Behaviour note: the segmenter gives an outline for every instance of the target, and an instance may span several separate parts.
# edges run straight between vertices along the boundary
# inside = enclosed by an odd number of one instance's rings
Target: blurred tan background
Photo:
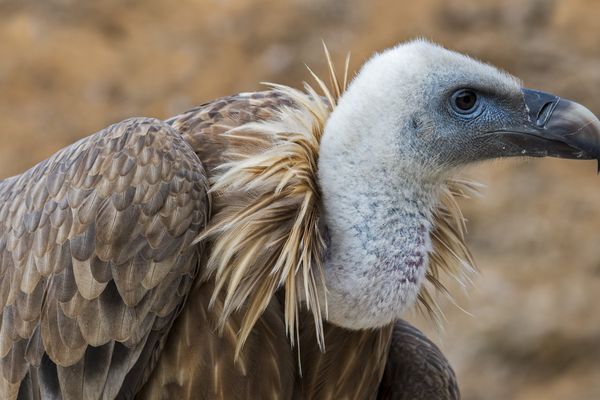
[[[495,64],[522,78],[526,86],[551,91],[587,104],[596,114],[600,111],[600,2],[592,0],[546,1],[541,0],[449,1],[424,0],[405,2],[390,0],[360,1],[295,0],[291,1],[191,0],[174,2],[165,0],[82,2],[63,0],[0,0],[0,179],[21,172],[71,142],[131,115],[165,118],[213,98],[237,92],[260,89],[258,81],[271,81],[295,85],[308,78],[304,62],[320,73],[325,71],[320,42],[323,38],[339,61],[349,49],[353,55],[351,67],[357,68],[372,52],[406,39],[423,36]],[[463,203],[469,222],[469,242],[482,271],[466,295],[455,291],[458,303],[473,315],[460,311],[448,301],[441,301],[448,320],[442,333],[432,328],[432,324],[416,316],[412,319],[440,345],[455,366],[465,399],[600,399],[600,177],[596,176],[594,163],[557,160],[511,161],[490,163],[472,168],[469,175],[488,184],[483,197]]]

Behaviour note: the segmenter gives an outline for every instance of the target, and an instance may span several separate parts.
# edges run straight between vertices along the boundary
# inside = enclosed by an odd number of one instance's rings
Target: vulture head
[[[460,167],[479,161],[505,157],[522,156],[596,159],[600,158],[600,122],[586,107],[543,92],[523,88],[517,79],[491,66],[425,41],[420,40],[398,46],[376,55],[365,64],[344,93],[326,123],[320,146],[318,166],[318,180],[322,198],[322,210],[328,246],[323,268],[325,287],[322,304],[327,303],[327,319],[334,324],[351,329],[377,328],[390,323],[400,317],[406,307],[414,303],[424,280],[432,248],[434,217],[441,193]]]

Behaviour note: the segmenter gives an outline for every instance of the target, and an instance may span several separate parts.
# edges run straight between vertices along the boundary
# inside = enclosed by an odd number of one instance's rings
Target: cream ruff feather
[[[298,311],[303,304],[312,311],[319,346],[324,351],[323,310],[327,310],[327,304],[320,304],[318,292],[320,286],[324,287],[322,268],[326,245],[322,235],[321,208],[317,174],[320,141],[328,118],[347,85],[348,57],[342,81],[338,78],[328,52],[325,48],[331,82],[330,87],[309,69],[323,97],[310,84],[304,83],[305,92],[285,86],[269,84],[273,88],[294,101],[294,107],[281,107],[273,119],[241,125],[222,134],[233,151],[226,155],[229,161],[219,168],[211,183],[214,215],[209,226],[196,241],[212,241],[211,252],[206,271],[216,282],[213,301],[222,290],[226,294],[220,326],[236,311],[244,313],[236,355],[240,351],[254,325],[278,290],[283,287],[285,302],[285,324],[292,344],[296,343],[299,322]],[[455,199],[477,194],[478,184],[463,180],[448,180],[442,190],[439,203],[434,214],[434,228],[431,234],[432,246],[425,282],[417,298],[424,310],[438,321],[442,315],[430,288],[449,294],[439,278],[443,272],[463,284],[473,270],[474,262],[465,242],[465,221]]]

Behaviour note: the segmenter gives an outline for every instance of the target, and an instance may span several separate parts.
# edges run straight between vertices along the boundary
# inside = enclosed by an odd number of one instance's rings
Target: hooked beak
[[[522,88],[523,97],[527,113],[527,119],[522,126],[502,132],[502,139],[518,148],[521,155],[542,157],[547,156],[575,159],[598,159],[600,168],[600,121],[589,109],[575,102],[544,92]]]

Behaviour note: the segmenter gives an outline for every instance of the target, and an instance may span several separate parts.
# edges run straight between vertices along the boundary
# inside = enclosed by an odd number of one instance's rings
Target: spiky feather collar
[[[229,130],[222,135],[231,150],[226,156],[227,161],[217,169],[211,183],[214,215],[208,227],[196,241],[210,241],[211,247],[205,277],[215,276],[214,300],[222,291],[225,295],[221,325],[236,311],[244,314],[236,354],[240,351],[256,323],[278,290],[283,289],[286,328],[292,345],[296,342],[299,326],[299,307],[305,306],[312,312],[318,344],[324,352],[323,319],[328,306],[320,303],[318,294],[319,286],[325,287],[322,270],[326,244],[322,234],[321,205],[317,174],[320,141],[328,118],[346,88],[349,60],[347,56],[342,80],[337,77],[329,52],[324,48],[329,68],[330,86],[309,69],[321,94],[306,82],[303,91],[281,85],[269,84],[272,88],[293,101],[294,106],[283,106],[267,121],[251,122]],[[479,185],[466,180],[448,179],[443,186],[439,202],[433,214],[432,246],[425,282],[418,296],[421,308],[438,321],[442,315],[430,288],[449,294],[439,277],[443,272],[461,283],[473,271],[474,261],[465,243],[465,221],[456,200],[477,193]]]

